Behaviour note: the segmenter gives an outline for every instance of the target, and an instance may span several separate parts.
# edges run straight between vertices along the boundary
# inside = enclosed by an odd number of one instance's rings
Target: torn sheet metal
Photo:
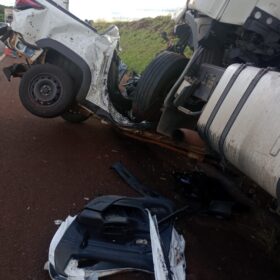
[[[159,233],[157,221],[156,216],[152,217],[149,211],[148,212],[150,224],[150,231],[151,243],[153,255],[154,270],[155,278],[157,280],[172,280],[169,276],[169,272],[167,266],[164,254],[162,247],[160,238]]]
[[[152,216],[148,210],[149,219],[150,223],[150,229],[151,243],[153,255],[154,268],[155,280],[186,280],[186,272],[185,249],[185,241],[183,236],[179,235],[175,228],[173,226],[172,236],[169,253],[168,257],[164,255],[164,252],[162,248],[162,241],[159,233],[157,220],[156,216]]]
[[[170,247],[169,256],[170,268],[173,276],[173,280],[185,280],[186,278],[186,270],[185,249],[185,241],[183,236],[178,234],[178,233],[175,228],[173,228],[171,245]]]

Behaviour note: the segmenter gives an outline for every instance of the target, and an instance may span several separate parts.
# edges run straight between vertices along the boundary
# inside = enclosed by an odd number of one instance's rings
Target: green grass
[[[4,14],[5,5],[4,7],[4,5],[0,5],[0,14]]]
[[[5,8],[10,8],[12,7],[3,6],[5,5],[0,5],[0,22],[4,22],[5,17],[4,16],[4,12]]]
[[[3,22],[4,20],[4,12],[5,6],[1,5],[0,6],[0,22]]]
[[[161,38],[161,32],[167,32],[168,36],[171,37],[173,36],[174,23],[169,16],[161,16],[154,19],[148,18],[142,19],[138,21],[128,22],[113,22],[120,28],[120,37],[121,35],[120,44],[122,49],[121,56],[122,60],[127,64],[130,70],[134,70],[139,73],[141,73],[152,59],[154,58],[156,54],[163,50],[167,47],[167,43]],[[99,31],[103,31],[113,23],[101,22],[96,22],[92,25]]]

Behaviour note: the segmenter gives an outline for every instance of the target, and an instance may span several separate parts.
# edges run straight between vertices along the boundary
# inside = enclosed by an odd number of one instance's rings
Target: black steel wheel
[[[21,81],[19,91],[21,102],[28,111],[37,116],[47,118],[57,117],[67,111],[73,102],[75,95],[73,88],[73,83],[69,75],[62,69],[57,66],[49,64],[34,65],[25,73]]]

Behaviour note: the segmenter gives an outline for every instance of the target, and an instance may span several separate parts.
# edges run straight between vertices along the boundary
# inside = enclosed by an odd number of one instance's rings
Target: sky
[[[162,15],[170,13],[170,11],[175,10],[184,6],[187,0],[129,0],[85,0],[70,0],[70,11],[82,19],[91,19],[95,20],[100,19],[106,19],[106,20],[123,18],[126,19],[133,19],[145,17],[154,17],[158,15]],[[13,0],[0,0],[0,4],[7,5],[13,5],[15,1]]]

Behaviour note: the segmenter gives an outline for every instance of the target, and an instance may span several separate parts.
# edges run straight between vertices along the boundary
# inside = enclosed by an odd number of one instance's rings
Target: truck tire
[[[185,56],[172,52],[164,51],[159,55],[148,65],[143,74],[137,86],[133,104],[133,114],[136,118],[137,121],[142,121],[144,120],[154,122],[159,120],[161,113],[161,108],[166,97],[168,93],[185,68],[189,60]]]
[[[34,115],[45,118],[51,118],[59,116],[66,112],[73,103],[75,97],[75,93],[73,89],[73,82],[69,75],[62,69],[57,66],[48,64],[33,65],[24,75],[21,81],[19,91],[19,95],[22,103],[25,108]]]

